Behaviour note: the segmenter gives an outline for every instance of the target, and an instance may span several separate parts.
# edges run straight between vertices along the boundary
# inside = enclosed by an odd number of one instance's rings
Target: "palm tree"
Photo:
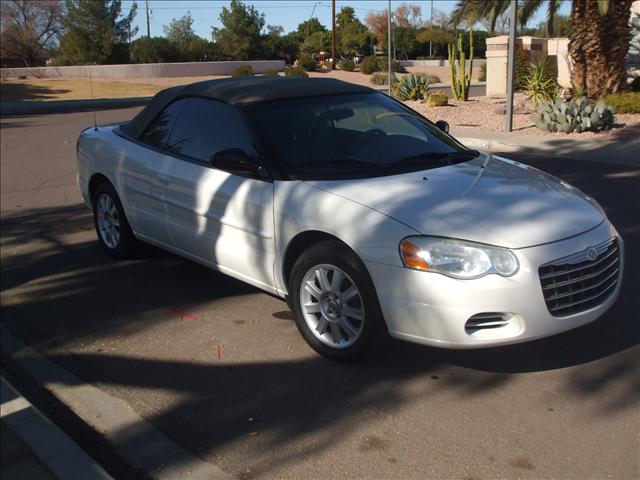
[[[492,35],[495,31],[496,22],[501,15],[507,11],[510,5],[510,0],[459,0],[451,15],[451,23],[458,24],[464,21],[472,23],[482,19],[488,19],[490,27],[488,32]],[[525,26],[528,22],[542,6],[543,4],[547,3],[547,11],[546,32],[549,37],[553,36],[553,25],[556,13],[560,5],[560,0],[521,0],[518,18],[521,26]]]
[[[459,0],[451,15],[451,23],[457,25],[465,21],[470,25],[482,19],[487,19],[490,25],[489,32],[490,34],[494,33],[497,20],[500,15],[506,11],[510,3],[510,0]]]
[[[569,53],[574,65],[572,80],[574,86],[586,90],[591,98],[598,98],[604,95],[622,90],[624,86],[625,62],[629,47],[630,36],[629,15],[632,0],[572,0],[571,27],[569,38]],[[509,7],[510,0],[460,0],[452,13],[452,23],[457,24],[463,21],[471,23],[484,18],[490,21],[490,34],[495,28],[496,19]],[[520,0],[521,8],[519,23],[523,25],[547,2],[547,32],[550,37],[553,33],[553,22],[561,0]]]
[[[526,0],[522,3],[522,7],[519,12],[519,19],[521,27],[524,27],[527,23],[542,6],[545,1],[547,2],[547,13],[545,29],[546,36],[551,39],[554,35],[554,20],[560,6],[561,0]]]
[[[569,52],[574,64],[572,79],[573,87],[579,87],[586,90],[591,98],[598,98],[607,94],[620,91],[624,88],[625,66],[626,58],[629,48],[630,32],[629,20],[631,0],[574,0],[572,5],[571,20],[571,28],[569,36]]]

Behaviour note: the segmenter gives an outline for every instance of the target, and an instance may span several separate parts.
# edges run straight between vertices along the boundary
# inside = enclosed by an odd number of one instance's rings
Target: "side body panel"
[[[298,181],[274,181],[274,209],[276,240],[275,278],[279,296],[287,295],[287,281],[283,274],[283,261],[290,243],[297,235],[306,231],[317,231],[333,235],[345,243],[358,254],[365,264],[369,262],[402,267],[398,249],[400,240],[406,236],[416,234],[415,230],[391,218],[365,206],[312,186],[306,182]]]
[[[273,208],[273,182],[245,177],[180,159],[168,155],[158,154],[157,186],[161,192],[170,236],[169,244],[180,252],[184,252],[204,263],[214,265],[222,271],[259,287],[272,291],[274,286],[273,269],[275,258]]]

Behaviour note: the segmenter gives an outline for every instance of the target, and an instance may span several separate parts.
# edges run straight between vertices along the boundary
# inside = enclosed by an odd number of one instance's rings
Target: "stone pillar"
[[[508,44],[508,35],[486,38],[487,75],[486,94],[489,96],[506,96],[506,91]],[[545,54],[547,50],[547,43],[546,39],[527,36],[516,38],[516,48],[520,48],[530,52],[530,57],[531,61],[535,61],[541,54]]]
[[[568,38],[550,38],[547,42],[547,53],[550,63],[556,66],[557,70],[557,82],[560,87],[565,88],[572,88],[571,78],[572,66],[572,61],[568,51]]]
[[[487,63],[486,69],[487,73],[486,92],[486,96],[502,95],[506,95],[506,77],[507,67],[508,45],[508,35],[486,38],[486,57]]]

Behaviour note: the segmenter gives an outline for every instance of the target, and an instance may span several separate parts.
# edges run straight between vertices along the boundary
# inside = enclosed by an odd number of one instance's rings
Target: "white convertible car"
[[[209,81],[163,90],[129,123],[85,129],[80,136],[77,150],[79,187],[86,202],[93,210],[99,243],[110,256],[125,257],[138,240],[151,243],[287,299],[301,333],[310,346],[323,355],[344,360],[357,357],[378,338],[388,335],[413,342],[449,348],[489,347],[532,340],[581,326],[598,318],[613,304],[620,289],[623,265],[623,241],[596,202],[572,186],[538,170],[507,159],[469,150],[448,135],[445,121],[434,124],[392,98],[365,87],[327,79],[247,78]]]

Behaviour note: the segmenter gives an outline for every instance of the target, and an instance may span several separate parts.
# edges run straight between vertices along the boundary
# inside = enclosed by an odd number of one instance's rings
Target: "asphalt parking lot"
[[[93,122],[90,112],[2,118],[1,123],[1,281],[2,323],[7,329],[51,359],[107,392],[126,401],[130,407],[182,446],[239,478],[492,478],[635,479],[640,477],[640,299],[638,294],[640,254],[640,172],[632,167],[609,163],[509,154],[513,158],[562,177],[599,201],[624,238],[627,252],[624,286],[618,302],[604,317],[586,327],[544,340],[499,349],[455,352],[391,341],[370,361],[344,366],[316,356],[299,336],[285,302],[217,273],[149,246],[136,259],[118,263],[103,255],[96,240],[91,217],[75,186],[75,141],[80,130]],[[138,109],[98,111],[99,124],[130,118]]]

